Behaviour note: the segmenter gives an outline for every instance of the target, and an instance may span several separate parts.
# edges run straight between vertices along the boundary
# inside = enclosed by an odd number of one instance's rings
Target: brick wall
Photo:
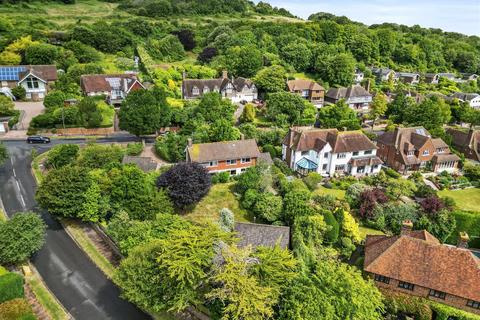
[[[442,299],[429,296],[430,289],[421,286],[415,285],[413,291],[401,288],[398,287],[399,281],[395,279],[390,279],[389,284],[377,281],[374,280],[374,275],[369,275],[378,287],[393,290],[407,294],[421,297],[441,303],[445,304],[476,314],[480,315],[480,310],[471,308],[467,306],[467,299],[452,295],[447,293],[445,299]]]
[[[218,165],[217,166],[207,167],[207,168],[209,172],[224,171],[234,170],[239,169],[251,167],[256,165],[256,158],[251,158],[251,161],[248,163],[241,163],[241,159],[237,159],[237,160],[236,164],[232,165],[227,165],[226,160],[218,161]]]

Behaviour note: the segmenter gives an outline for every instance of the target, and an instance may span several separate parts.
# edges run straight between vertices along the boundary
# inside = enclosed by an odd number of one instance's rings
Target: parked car
[[[29,136],[27,139],[27,143],[31,143],[29,144],[36,143],[50,143],[50,138],[41,136]]]

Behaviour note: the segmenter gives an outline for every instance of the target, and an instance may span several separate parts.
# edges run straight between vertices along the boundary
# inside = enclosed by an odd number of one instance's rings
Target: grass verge
[[[345,197],[345,190],[337,189],[333,189],[325,188],[324,186],[320,186],[319,188],[315,190],[315,193],[321,195],[330,195],[334,196],[338,199],[344,199]]]
[[[78,222],[71,220],[66,219],[62,219],[61,222],[65,229],[82,250],[84,251],[95,264],[109,279],[113,279],[114,270],[115,270],[114,266],[109,262],[107,258],[100,253],[98,249],[88,236],[86,235],[81,226]]]
[[[25,279],[35,296],[37,300],[44,308],[48,313],[52,320],[62,320],[71,318],[61,305],[53,294],[49,290],[43,282],[37,272],[36,272],[31,265],[30,268],[32,271],[31,275],[25,276]]]

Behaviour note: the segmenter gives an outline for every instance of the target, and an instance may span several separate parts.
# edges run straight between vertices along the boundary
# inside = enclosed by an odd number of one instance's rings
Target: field
[[[199,202],[191,212],[186,215],[186,218],[198,222],[214,222],[218,221],[219,213],[222,208],[229,208],[235,215],[235,220],[239,222],[246,222],[250,220],[247,211],[241,208],[238,200],[232,191],[233,183],[227,183],[223,184],[217,184],[212,186],[207,196]]]
[[[475,211],[480,213],[480,188],[469,188],[471,189],[457,190],[443,190],[438,192],[439,196],[444,197],[448,196],[454,199],[458,208],[459,209],[467,211]]]

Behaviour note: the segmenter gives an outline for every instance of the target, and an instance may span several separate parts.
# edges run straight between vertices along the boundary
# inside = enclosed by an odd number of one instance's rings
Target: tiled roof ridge
[[[255,225],[261,225],[263,227],[277,228],[291,228],[288,226],[282,226],[267,224],[260,223],[248,222],[237,222],[235,224]]]

